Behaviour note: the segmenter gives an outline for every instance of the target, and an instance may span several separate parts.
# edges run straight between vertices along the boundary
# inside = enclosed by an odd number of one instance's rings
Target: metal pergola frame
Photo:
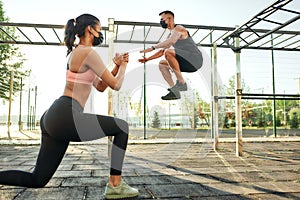
[[[242,155],[242,143],[241,102],[242,96],[241,85],[240,62],[240,54],[242,49],[294,51],[300,52],[300,30],[282,30],[300,19],[300,11],[286,8],[293,0],[276,0],[275,2],[260,12],[244,24],[238,27],[207,26],[183,24],[189,31],[194,40],[199,46],[212,48],[212,60],[213,66],[212,73],[216,73],[216,48],[230,48],[235,52],[236,58],[236,94],[234,98],[236,99],[237,124],[236,130],[237,142],[237,156]],[[29,45],[54,45],[56,46],[63,45],[63,34],[58,34],[64,30],[64,25],[42,24],[14,23],[6,22],[0,22],[0,32],[4,33],[7,37],[0,38],[0,44]],[[157,39],[151,39],[150,35],[161,26],[159,23],[144,22],[114,21],[114,19],[110,18],[108,27],[102,27],[105,43],[101,46],[110,48],[110,54],[112,53],[110,45],[116,43],[139,44],[149,45],[158,43],[166,37],[166,32],[162,31]],[[213,115],[217,118],[217,109],[218,95],[215,90],[216,82],[215,78],[212,83],[214,90],[212,93],[213,104],[212,109]],[[282,19],[276,20],[271,17],[280,12],[287,13],[291,15],[288,19]],[[215,150],[218,146],[218,127],[212,124],[215,141]],[[266,29],[256,28],[262,23],[266,23],[276,26],[271,29]],[[135,37],[137,30],[143,30],[143,37]],[[14,35],[11,35],[8,30],[13,27],[16,31]],[[122,38],[124,31],[127,32],[128,37]],[[271,98],[276,99],[276,94],[273,93]],[[249,99],[252,96],[247,94]],[[51,35],[52,39],[47,38]],[[38,35],[32,37],[32,34]],[[292,98],[300,97],[298,96]]]
[[[278,0],[260,12],[248,21],[242,25],[238,27],[223,38],[223,39],[231,48],[234,52],[238,52],[249,47],[257,49],[278,50],[282,50],[299,51],[300,49],[299,31],[280,31],[285,27],[300,19],[300,12],[295,10],[285,8],[285,6],[294,0]],[[268,46],[263,46],[268,43],[271,44],[271,41],[275,40],[275,38],[271,38],[271,39],[264,43],[259,45],[254,45],[264,38],[272,34],[278,34],[276,39],[282,36],[286,35],[290,36],[287,38],[282,40],[274,45]],[[255,26],[262,22],[272,25],[276,25],[270,30],[258,30],[254,29]],[[290,16],[287,16],[287,19],[273,19],[274,14],[279,12],[286,15],[290,14]],[[238,38],[241,42],[239,47],[235,47],[235,39]],[[281,47],[275,46],[284,43],[282,42],[288,43]],[[298,37],[295,41],[293,38],[298,36]],[[290,46],[294,45],[294,47]]]

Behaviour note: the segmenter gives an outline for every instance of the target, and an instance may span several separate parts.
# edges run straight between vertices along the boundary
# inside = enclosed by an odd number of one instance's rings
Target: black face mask
[[[96,37],[94,36],[93,46],[99,46],[103,41],[103,34],[101,32],[97,32],[99,33],[99,37]]]
[[[162,20],[161,19],[160,24],[162,28],[167,28],[168,26],[167,22],[166,24],[164,20]]]

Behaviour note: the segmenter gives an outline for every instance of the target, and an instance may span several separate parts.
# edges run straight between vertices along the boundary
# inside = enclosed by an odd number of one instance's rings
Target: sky
[[[66,0],[62,1],[54,0],[50,1],[34,0],[2,0],[5,15],[10,18],[10,22],[23,23],[62,24],[66,24],[67,20],[74,18],[84,13],[89,13],[95,15],[100,19],[102,26],[107,26],[108,18],[113,18],[120,21],[159,22],[159,18],[158,13],[164,10],[172,10],[175,14],[175,22],[179,24],[211,25],[212,26],[227,26],[232,27],[243,24],[259,12],[275,1],[273,0],[188,0],[183,1],[165,0],[153,0],[149,1],[137,0],[118,0],[110,1],[88,0],[84,1],[80,0]],[[31,85],[39,85],[38,92],[38,102],[43,102],[38,104],[37,112],[40,116],[49,105],[62,94],[65,81],[66,51],[65,47],[34,46],[24,45],[19,48],[25,53],[27,60],[25,66],[32,68],[32,74]],[[257,56],[257,52],[248,51],[244,58],[245,67],[243,73],[250,76],[245,78],[247,83],[252,85],[253,90],[271,90],[271,85],[269,76],[271,67],[262,69],[261,65],[270,65],[270,52],[261,52],[261,56]],[[292,53],[293,55],[276,51],[277,63],[284,65],[287,63],[292,67],[288,67],[288,74],[282,66],[283,72],[278,71],[279,77],[282,75],[282,80],[292,79],[292,83],[287,81],[286,85],[293,85],[293,87],[286,87],[287,92],[294,93],[298,91],[296,76],[300,77],[299,59],[295,58],[300,53]],[[234,65],[235,59],[233,52],[230,50],[220,50],[218,57],[218,63],[224,82],[227,82],[229,77],[234,76],[235,69]],[[150,100],[147,102],[154,102],[153,107],[161,102],[159,97]],[[132,98],[139,98],[141,93],[137,90],[131,94]],[[106,103],[105,95],[96,99],[97,103],[99,101]],[[293,5],[300,9],[300,1],[294,0]],[[107,49],[100,50],[103,54],[107,53]],[[151,63],[156,66],[158,60]],[[256,77],[258,81],[253,81],[252,77]],[[132,57],[136,59],[139,55],[136,54]],[[154,91],[160,86],[153,86]],[[103,115],[106,111],[99,110]],[[19,106],[15,106],[16,113]],[[160,96],[165,95],[163,90]],[[294,73],[294,77],[289,76]]]

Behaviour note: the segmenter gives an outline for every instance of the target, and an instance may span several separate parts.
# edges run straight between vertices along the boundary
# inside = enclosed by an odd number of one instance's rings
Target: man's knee
[[[168,63],[165,61],[160,61],[159,64],[159,69],[160,71],[164,71],[168,69],[169,69]]]
[[[174,58],[175,57],[176,59],[175,52],[174,50],[167,49],[169,50],[166,50],[164,54],[167,61],[168,60],[171,58]]]

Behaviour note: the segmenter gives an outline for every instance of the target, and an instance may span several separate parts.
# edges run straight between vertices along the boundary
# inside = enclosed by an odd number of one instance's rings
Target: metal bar
[[[28,36],[18,27],[17,28],[22,35],[31,43],[33,42],[28,38],[30,37],[26,37]]]
[[[45,28],[52,28],[63,29],[64,27],[64,25],[60,25],[46,24],[39,24],[23,23],[18,23],[4,22],[0,22],[0,26],[4,26],[19,27],[29,27],[36,28],[34,27]]]
[[[288,12],[295,14],[298,14],[299,16],[300,12],[295,11],[283,8],[280,8],[280,10]]]
[[[146,76],[147,74],[146,63],[144,63],[144,71],[143,76],[144,74],[143,81],[144,81],[143,86],[143,102],[144,110],[143,108],[144,120],[144,139],[147,139],[146,130],[147,126],[146,122],[147,124],[147,103],[146,99],[147,95],[146,90],[147,92],[146,87],[146,82],[147,82],[146,80],[147,76]],[[146,33],[145,27],[144,25],[144,37],[145,35],[145,31]],[[145,43],[144,45],[144,50],[145,48]]]
[[[274,46],[276,46],[291,39],[297,36],[298,35],[293,35],[295,36],[290,36],[290,37],[283,40],[275,44],[272,44],[272,48]],[[275,39],[271,40],[274,41],[274,40]]]
[[[226,31],[226,32],[214,41],[212,42],[215,43],[216,43],[216,42],[224,37],[224,35],[225,35],[230,31]]]
[[[119,27],[120,26],[116,25],[116,35],[115,40],[117,40],[118,36],[118,31]]]
[[[235,96],[235,100],[236,112],[235,110],[236,116],[236,156],[242,156],[242,113],[242,105],[241,96],[238,95],[238,92],[237,92]],[[241,69],[240,56],[240,52],[235,52],[236,58],[236,81],[235,85],[236,91],[241,91],[242,90],[241,75]],[[235,47],[239,49],[240,43],[239,37],[235,37]]]
[[[159,38],[157,42],[155,42],[155,44],[159,42],[165,33],[166,31],[166,29],[165,29]]]
[[[270,42],[272,39],[271,39],[262,44],[256,47],[260,47]],[[275,37],[273,39],[274,40],[278,38],[284,34],[279,34],[281,35],[278,35]]]
[[[217,99],[213,99],[213,119],[214,119],[212,125],[214,129],[213,128],[214,142],[214,150],[218,150],[219,148],[219,138],[218,134],[219,130],[218,119],[218,101]],[[213,79],[212,78],[213,84],[213,96],[217,96],[218,94],[218,82],[217,63],[217,47],[216,43],[214,43],[213,48],[213,63],[212,67],[213,67],[212,71],[212,75]]]
[[[271,20],[265,19],[260,19],[263,21],[275,24],[280,25],[282,25],[282,23]]]
[[[260,12],[251,19],[242,25],[243,26],[238,27],[232,32],[228,35],[226,36],[227,38],[232,37],[236,36],[234,35],[239,35],[240,33],[245,31],[246,28],[244,28],[242,27],[246,26],[248,27],[247,28],[248,29],[253,26],[259,23],[262,20],[258,17],[264,14],[268,13],[270,13],[263,17],[265,17],[265,18],[269,16],[275,12],[277,11],[274,8],[275,5],[279,3],[280,3],[280,1],[276,1],[278,2],[275,2],[268,7],[262,11]],[[290,0],[288,1],[284,5],[292,1]],[[248,24],[252,24],[250,26],[246,25]]]
[[[32,42],[22,41],[18,41],[17,44],[18,44],[27,45],[44,45],[46,44],[43,42],[34,42],[30,43]],[[53,42],[49,42],[45,45],[51,46],[59,46],[63,45],[61,43]],[[1,41],[0,39],[0,45],[3,44],[16,44],[14,41]],[[106,44],[102,44],[101,47],[108,47],[108,45]]]
[[[275,67],[274,54],[274,50],[271,50],[271,54],[272,68],[272,89],[274,95],[276,91],[275,88]],[[276,123],[276,103],[274,99],[273,102],[273,133],[275,137],[277,136]],[[271,46],[274,46],[273,41],[273,34],[271,34]]]
[[[246,37],[244,38],[246,39],[254,34],[259,37],[261,36],[256,32],[258,31],[254,31],[256,30],[250,28],[249,26],[246,30],[251,30],[249,31],[253,32]]]
[[[145,37],[144,38],[144,42],[143,40],[144,44],[150,32],[152,26],[150,26],[147,32]]]
[[[129,41],[129,43],[132,39],[134,32],[135,28],[135,24],[132,29],[131,35]]]
[[[114,18],[109,18],[108,21],[109,32],[108,43],[109,43],[108,62],[109,67],[107,68],[112,69],[113,67],[113,61],[114,43],[114,22]],[[107,111],[108,115],[112,116],[113,114],[113,96],[112,91],[110,88],[108,91],[108,106],[107,104],[108,109]],[[113,139],[113,136],[109,136],[108,139],[108,146],[107,144],[108,150],[108,158],[112,157],[111,156]]]
[[[300,38],[299,40],[297,40],[283,47],[284,48],[285,48],[292,45],[297,43],[300,42]]]
[[[2,31],[16,43],[17,41],[9,34],[3,29],[0,27],[1,31]]]
[[[11,140],[10,132],[11,120],[11,111],[12,101],[13,89],[13,85],[14,73],[12,70],[10,73],[10,83],[9,98],[9,105],[8,118],[8,123],[7,121],[8,128],[8,132],[7,130],[9,140]]]
[[[185,28],[196,29],[202,29],[209,30],[213,29],[216,30],[231,31],[235,29],[232,27],[213,26],[198,25],[182,24]],[[142,26],[146,26],[161,27],[160,23],[145,22],[141,22],[123,21],[115,21],[115,24],[122,25],[131,25]]]
[[[196,30],[191,36],[193,37],[200,29],[196,29]]]
[[[248,96],[250,97],[242,97],[244,96],[240,97],[243,99],[252,100],[274,100],[272,99],[279,100],[300,100],[300,97],[296,98],[297,97],[258,97],[252,96],[254,97]],[[235,96],[218,96],[220,97],[216,97],[214,98],[221,99],[235,99]]]
[[[37,28],[34,28],[40,36],[44,41],[47,45],[48,43],[42,35],[38,30]]]
[[[272,96],[276,97],[280,96],[293,97],[300,97],[300,95],[298,94],[266,94],[252,93],[242,93],[241,97],[242,96]]]
[[[210,30],[210,32],[200,40],[197,44],[199,44],[203,41],[209,36],[213,33],[214,30],[212,30],[214,29]]]
[[[297,16],[289,20],[280,26],[277,27],[264,34],[260,37],[253,40],[246,45],[242,47],[238,48],[241,49],[242,49],[248,46],[249,46],[254,43],[271,34],[284,27],[299,19],[300,19],[300,15]]]
[[[60,43],[62,44],[62,42],[54,28],[52,28],[52,29]]]

